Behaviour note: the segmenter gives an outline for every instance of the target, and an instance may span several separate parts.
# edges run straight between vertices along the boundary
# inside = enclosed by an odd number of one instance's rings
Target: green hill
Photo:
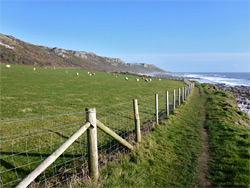
[[[121,72],[142,73],[146,73],[159,72],[164,73],[165,71],[159,68],[154,65],[143,63],[130,63],[126,64],[125,62],[118,58],[112,58],[99,56],[93,53],[83,51],[79,51],[67,50],[55,47],[53,48],[35,45],[22,41],[11,36],[0,34],[0,46],[1,50],[0,55],[0,60],[2,63],[9,64],[28,65],[44,67],[51,67],[55,68],[60,67],[68,67],[80,69],[89,70],[108,72]]]

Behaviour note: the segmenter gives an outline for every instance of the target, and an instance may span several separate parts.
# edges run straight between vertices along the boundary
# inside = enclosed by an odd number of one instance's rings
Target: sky
[[[235,0],[228,1],[222,0],[218,1],[214,0],[207,1],[203,0],[151,1],[87,1],[81,0],[71,1],[49,0],[37,1],[31,0],[25,1],[1,0],[1,23],[0,32],[33,44],[66,49],[73,50],[92,52],[98,55],[116,58],[120,58],[127,63],[132,63],[136,62],[153,64],[167,71],[178,72],[250,72],[250,45],[249,16],[250,2],[247,0]]]

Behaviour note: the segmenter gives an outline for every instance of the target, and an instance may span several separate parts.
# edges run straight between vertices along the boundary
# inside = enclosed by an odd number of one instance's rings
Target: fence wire
[[[14,187],[72,135],[85,123],[86,119],[85,111],[81,112],[53,115],[40,117],[1,121],[0,146],[1,153],[0,156],[0,187]],[[34,187],[56,187],[67,184],[74,181],[78,178],[88,178],[87,147],[87,134],[85,133],[74,142],[59,158],[30,184]],[[132,99],[131,101],[103,108],[97,109],[97,119],[133,145],[135,138],[135,129],[133,105]],[[126,153],[128,150],[105,133],[98,129],[97,137],[98,143],[99,165],[101,166],[108,161],[112,160],[121,153]],[[155,96],[151,96],[143,99],[138,99],[138,104],[142,135],[150,131],[155,123]],[[166,96],[163,94],[159,96],[159,119],[164,119],[166,116]],[[170,111],[173,111],[173,92],[169,91]],[[176,104],[178,104],[178,91],[176,97]]]

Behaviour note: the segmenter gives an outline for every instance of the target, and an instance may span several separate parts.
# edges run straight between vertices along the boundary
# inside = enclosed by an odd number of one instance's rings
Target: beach
[[[210,83],[216,85],[219,90],[225,91],[233,93],[236,97],[238,106],[242,111],[246,113],[250,116],[250,73],[244,72],[246,73],[239,73],[235,72],[237,73],[169,73],[161,74],[163,73],[151,75],[153,76],[166,78],[173,79],[187,79],[193,81],[197,81],[200,83]]]
[[[237,100],[238,107],[244,112],[248,114],[250,117],[250,87],[246,86],[229,86],[225,84],[216,84],[217,88],[220,90],[224,91],[231,92],[236,96]]]

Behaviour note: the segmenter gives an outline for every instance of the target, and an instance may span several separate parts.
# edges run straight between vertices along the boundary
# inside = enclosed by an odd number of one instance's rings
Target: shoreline
[[[233,93],[236,97],[238,106],[240,109],[242,111],[246,113],[250,116],[250,87],[248,86],[229,86],[225,84],[215,84],[218,89],[222,91],[225,91]]]

